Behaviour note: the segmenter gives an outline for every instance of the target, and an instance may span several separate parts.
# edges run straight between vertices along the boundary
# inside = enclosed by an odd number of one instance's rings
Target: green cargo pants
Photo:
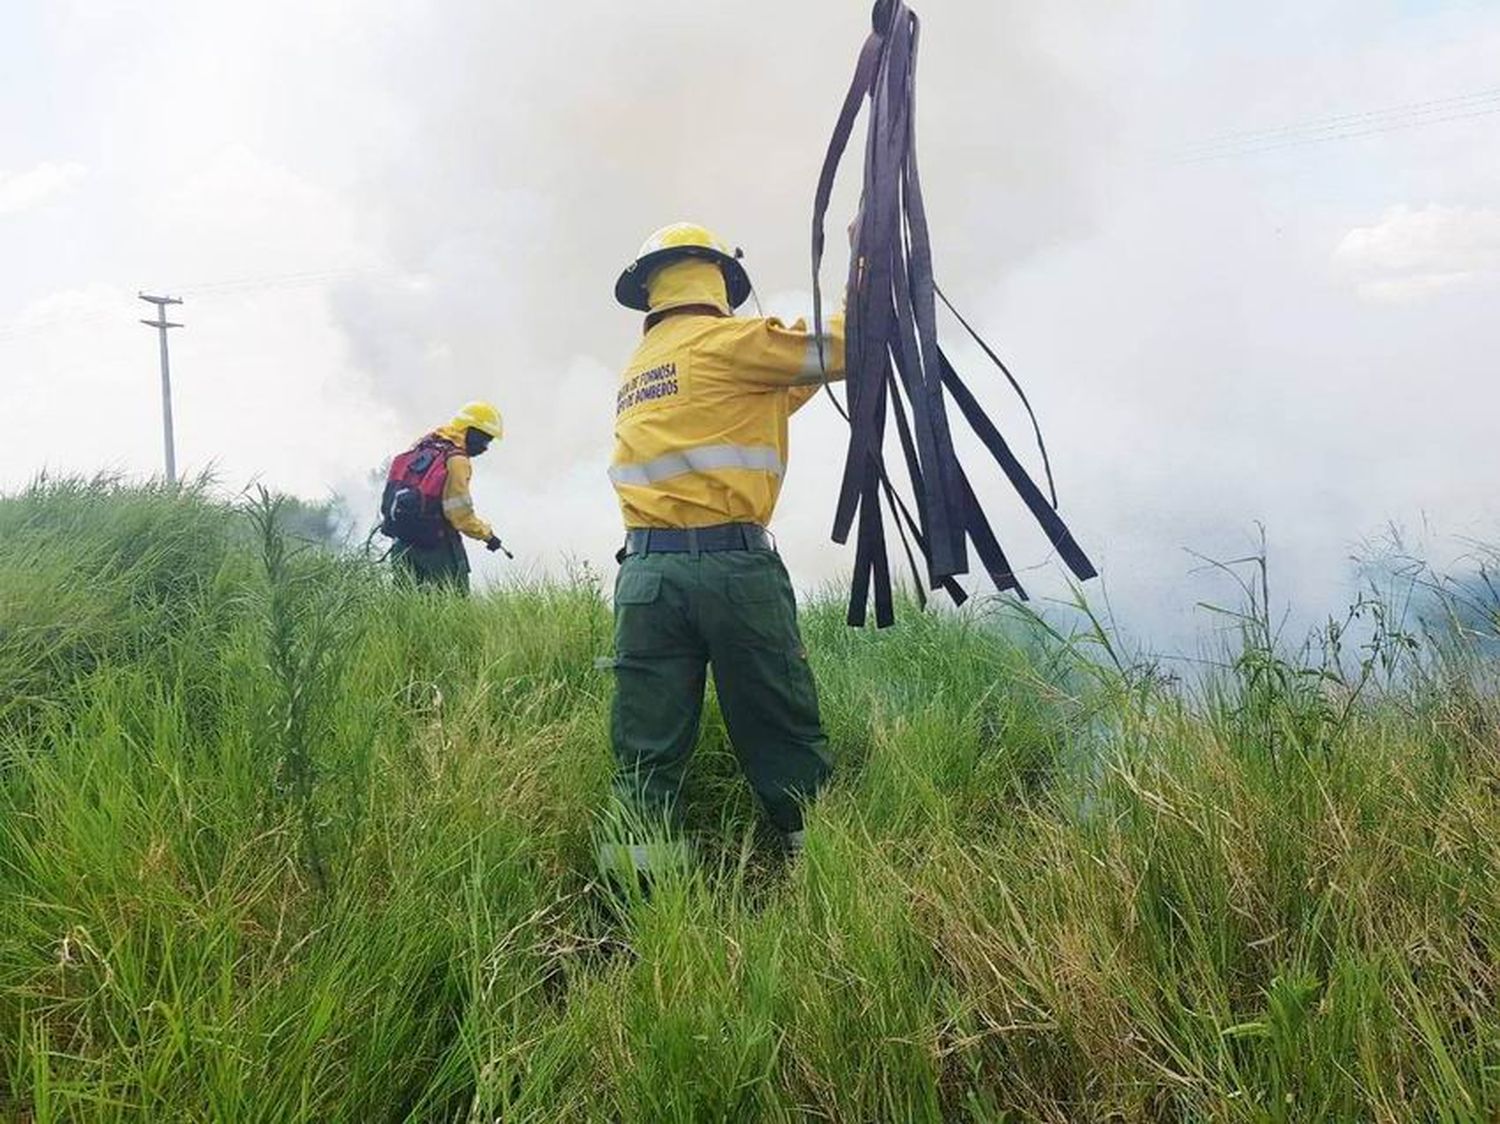
[[[469,592],[469,565],[462,539],[456,533],[445,537],[432,547],[422,547],[401,541],[392,549],[390,557],[399,574],[418,585],[440,586],[464,594]]]
[[[787,834],[802,830],[801,803],[817,793],[832,769],[821,724],[815,686],[797,626],[795,598],[785,569],[775,551],[727,551],[697,554],[653,553],[628,556],[622,563],[615,586],[616,688],[612,712],[612,741],[617,763],[616,793],[626,806],[653,819],[671,816],[698,733],[708,664],[712,665],[719,704],[741,767],[776,827]]]

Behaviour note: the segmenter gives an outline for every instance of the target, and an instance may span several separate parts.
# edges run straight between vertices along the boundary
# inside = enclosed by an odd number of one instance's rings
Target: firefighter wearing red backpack
[[[483,454],[492,442],[503,438],[503,421],[497,408],[488,402],[479,401],[467,403],[449,423],[429,433],[392,461],[381,504],[381,532],[396,540],[390,555],[394,564],[419,585],[441,585],[468,593],[470,568],[461,536],[484,542],[489,551],[505,550],[490,524],[476,514],[470,491],[472,472],[471,458]]]

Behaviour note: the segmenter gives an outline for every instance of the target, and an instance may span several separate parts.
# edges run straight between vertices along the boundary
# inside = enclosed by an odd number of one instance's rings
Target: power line
[[[178,292],[197,301],[248,295],[263,291],[312,287],[331,281],[357,276],[390,275],[397,271],[385,266],[365,266],[361,267],[342,267],[248,277],[178,286]],[[115,319],[119,312],[112,309],[78,316],[67,310],[58,310],[36,318],[0,327],[0,343],[49,328],[65,322],[72,327],[94,324]],[[123,292],[120,296],[122,303],[126,298]]]
[[[108,311],[99,311],[83,316],[74,316],[66,312],[60,312],[14,324],[0,329],[0,342],[18,338],[29,333],[38,332],[65,322],[71,327],[82,326],[116,320],[120,313],[116,308]]]
[[[1217,159],[1258,154],[1337,141],[1364,138],[1416,127],[1468,120],[1500,113],[1500,102],[1485,108],[1418,120],[1399,121],[1333,134],[1290,138],[1281,142],[1204,154],[1173,161],[1174,164],[1185,165],[1208,162]]]
[[[1465,94],[1400,104],[1377,109],[1308,119],[1270,128],[1226,132],[1181,146],[1180,151],[1265,140],[1288,134],[1315,131],[1339,130],[1367,123],[1372,119],[1441,113],[1454,109],[1472,108],[1472,103],[1487,103],[1500,99],[1500,86]]]
[[[1362,113],[1352,113],[1269,129],[1222,135],[1182,147],[1168,163],[1178,165],[1207,162],[1212,160],[1377,135],[1399,130],[1487,116],[1500,112],[1500,88]]]
[[[209,296],[231,295],[276,288],[302,287],[351,277],[394,272],[389,267],[372,265],[341,267],[241,278],[180,286],[180,290],[198,298]]]

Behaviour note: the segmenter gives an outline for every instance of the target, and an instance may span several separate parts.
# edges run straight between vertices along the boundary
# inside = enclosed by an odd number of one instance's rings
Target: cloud
[[[1374,300],[1404,302],[1421,299],[1447,289],[1500,278],[1500,209],[1431,204],[1419,210],[1405,205],[1389,208],[1377,224],[1353,228],[1345,235],[1334,252],[1334,264],[1354,282],[1361,296]]]
[[[0,216],[16,214],[44,205],[72,189],[86,175],[86,170],[81,164],[43,162],[25,172],[11,173],[0,172]]]

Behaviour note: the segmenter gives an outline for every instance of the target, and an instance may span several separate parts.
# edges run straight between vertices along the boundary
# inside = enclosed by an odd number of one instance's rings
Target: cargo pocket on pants
[[[654,607],[661,597],[661,575],[656,572],[640,570],[633,568],[622,568],[617,577],[615,593],[615,647],[616,657],[652,652],[657,646],[658,635],[657,615],[659,610]]]

